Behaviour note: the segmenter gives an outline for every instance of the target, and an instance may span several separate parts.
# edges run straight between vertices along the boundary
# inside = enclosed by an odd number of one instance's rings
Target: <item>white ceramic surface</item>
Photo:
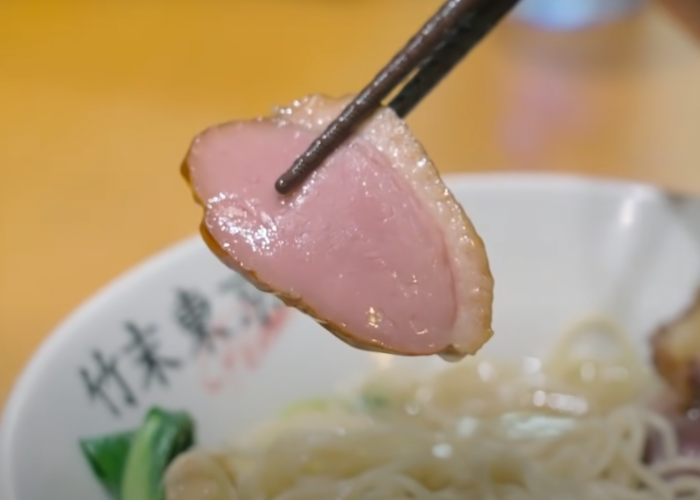
[[[1,500],[96,500],[106,498],[76,447],[78,438],[129,428],[139,423],[145,410],[155,404],[189,410],[197,419],[199,444],[210,445],[243,431],[298,398],[326,393],[377,365],[398,362],[420,365],[440,360],[400,359],[353,351],[304,316],[253,290],[211,256],[197,237],[152,258],[100,292],[54,332],[29,364],[8,401],[0,432],[0,496]],[[646,335],[659,323],[686,307],[700,281],[700,242],[680,209],[687,205],[650,187],[574,178],[530,175],[455,176],[447,180],[486,242],[495,279],[495,336],[483,352],[517,356],[543,354],[554,336],[584,316],[603,314],[612,317],[639,339],[641,349]],[[134,347],[139,338],[155,350],[157,364],[148,364],[143,345]],[[269,319],[265,327],[257,318],[256,311]],[[700,215],[695,204],[690,216]]]

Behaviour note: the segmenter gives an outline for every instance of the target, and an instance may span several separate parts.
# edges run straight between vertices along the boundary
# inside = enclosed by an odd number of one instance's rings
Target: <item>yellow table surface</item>
[[[24,363],[51,329],[79,303],[137,261],[195,232],[200,215],[177,171],[192,135],[211,123],[266,113],[272,104],[283,104],[310,92],[341,94],[359,90],[436,8],[441,0],[287,0],[143,2],[53,1],[0,2],[0,408]],[[540,34],[517,25],[504,26],[485,42],[410,117],[411,124],[443,172],[522,170],[568,171],[643,180],[700,193],[700,48],[663,13],[652,7],[635,18],[591,32],[568,35]]]

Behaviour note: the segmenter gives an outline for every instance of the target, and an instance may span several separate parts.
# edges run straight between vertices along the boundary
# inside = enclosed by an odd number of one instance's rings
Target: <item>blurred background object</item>
[[[258,115],[307,93],[343,94],[359,90],[439,5],[441,0],[230,0],[144,0],[133,2],[23,0],[0,2],[0,406],[24,363],[48,332],[79,303],[111,279],[150,254],[196,232],[200,214],[177,170],[191,138],[205,126],[233,118]],[[512,22],[500,27],[410,116],[410,124],[443,172],[492,172],[516,170],[584,173],[659,183],[670,188],[700,193],[700,98],[700,47],[656,4],[646,1],[638,12],[580,30],[542,30],[542,23]],[[697,0],[663,0],[678,3]]]
[[[547,29],[562,30],[579,29],[617,20],[624,16],[638,12],[647,0],[522,0],[514,12],[514,18]]]
[[[700,40],[700,2],[697,0],[658,0],[666,9],[674,15],[676,20],[692,33],[699,42]]]

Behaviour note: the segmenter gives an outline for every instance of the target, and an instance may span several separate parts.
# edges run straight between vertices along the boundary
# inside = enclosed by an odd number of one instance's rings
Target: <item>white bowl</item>
[[[279,307],[277,302],[257,292],[224,267],[209,253],[199,238],[193,238],[154,257],[122,277],[85,304],[50,336],[25,370],[7,404],[0,431],[0,497],[4,500],[89,500],[107,498],[91,474],[77,446],[77,439],[134,427],[151,405],[187,410],[197,419],[199,444],[210,446],[245,430],[296,399],[326,393],[377,365],[397,362],[418,364],[441,362],[437,360],[394,358],[355,351],[343,344],[302,314]],[[700,272],[699,239],[687,230],[688,215],[679,213],[685,203],[652,187],[568,177],[530,175],[450,176],[448,183],[473,220],[487,247],[495,280],[495,337],[482,352],[513,356],[542,355],[553,338],[572,323],[587,316],[604,314],[616,320],[645,346],[644,339],[653,328],[686,307],[696,289]],[[154,371],[148,384],[146,366],[138,351],[127,349],[137,330],[165,361],[162,380]],[[243,322],[250,300],[272,311],[271,327],[263,328],[255,321]],[[104,393],[99,393],[98,362],[114,363],[115,372],[102,372]],[[213,349],[198,348],[202,340],[211,340]],[[91,396],[87,381],[94,385]],[[207,328],[199,328],[203,317]]]

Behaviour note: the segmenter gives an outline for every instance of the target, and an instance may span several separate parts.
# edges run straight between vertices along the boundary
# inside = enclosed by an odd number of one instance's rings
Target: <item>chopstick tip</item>
[[[291,184],[284,174],[275,182],[275,189],[279,194],[284,195],[289,193],[291,189]]]

